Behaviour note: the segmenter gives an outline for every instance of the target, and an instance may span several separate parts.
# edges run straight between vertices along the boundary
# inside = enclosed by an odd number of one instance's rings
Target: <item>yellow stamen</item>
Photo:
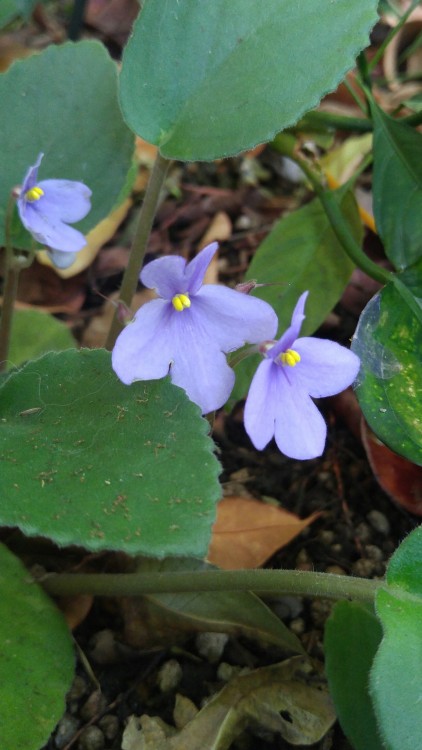
[[[172,299],[172,303],[175,310],[180,312],[187,308],[191,307],[191,302],[188,294],[176,294]]]
[[[44,191],[38,186],[34,186],[34,187],[28,190],[25,195],[25,199],[29,201],[29,202],[33,202],[38,200],[44,195]]]
[[[300,363],[301,358],[298,352],[289,348],[288,350],[280,355],[280,359],[283,365],[287,365],[291,367],[295,366],[299,361]]]

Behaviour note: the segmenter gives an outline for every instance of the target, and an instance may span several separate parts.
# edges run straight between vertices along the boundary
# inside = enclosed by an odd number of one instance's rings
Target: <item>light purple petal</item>
[[[47,253],[50,259],[55,266],[60,269],[64,269],[68,268],[75,262],[77,253],[73,252],[64,252],[49,248],[47,248]]]
[[[180,312],[175,311],[170,302],[158,298],[140,308],[133,321],[119,335],[112,353],[112,366],[119,378],[126,384],[139,380],[158,379],[168,374],[169,370],[172,382],[185,390],[190,399],[199,405],[203,413],[207,413],[223,406],[229,396],[234,384],[235,377],[225,358],[214,341],[209,337],[200,320],[198,324],[193,320],[190,308]]]
[[[44,214],[49,216],[50,220],[57,219],[67,223],[72,223],[82,219],[89,213],[91,206],[90,197],[92,194],[91,190],[84,184],[76,181],[62,180],[52,180],[39,181],[38,186],[44,191],[44,195],[37,201],[33,204],[35,208]]]
[[[330,396],[337,394],[352,384],[358,373],[360,365],[360,360],[355,354],[343,346],[331,341],[308,337],[303,337],[294,342],[293,348],[301,355],[301,362],[293,368],[302,387],[314,398]]]
[[[112,354],[112,367],[122,382],[128,385],[137,380],[150,380],[162,378],[168,374],[170,364],[174,356],[173,341],[171,337],[169,324],[172,313],[171,303],[158,298],[147,303],[138,310],[133,321],[126,326],[117,338]]]
[[[43,153],[40,153],[34,165],[30,167],[26,174],[21,187],[21,196],[23,196],[26,192],[37,184],[38,174],[38,170],[44,155]]]
[[[31,203],[25,201],[25,205],[20,215],[21,220],[25,227],[39,243],[63,252],[76,252],[82,249],[86,244],[86,240],[83,234],[74,228],[56,219],[51,219],[48,214],[43,214],[37,207],[37,202]]]
[[[274,435],[275,425],[275,413],[276,405],[275,400],[277,396],[275,380],[277,376],[276,372],[277,367],[272,360],[267,359],[260,363],[252,380],[248,395],[246,400],[244,412],[244,423],[246,431],[255,447],[259,450],[263,450]]]
[[[267,353],[267,356],[274,359],[281,353],[292,347],[294,341],[298,338],[302,323],[305,317],[304,312],[305,303],[309,292],[305,291],[299,298],[292,315],[291,324],[278,341]]]
[[[297,387],[297,383],[291,385],[285,375],[283,368],[277,368],[277,382],[275,402],[275,440],[280,451],[290,458],[301,460],[314,458],[321,455],[324,449],[327,429],[325,422],[319,411],[306,392]]]
[[[192,295],[196,294],[202,285],[205,274],[212,259],[218,249],[218,242],[214,242],[204,248],[190,261],[186,267],[185,272],[186,291]]]
[[[174,295],[187,292],[187,290],[183,288],[185,283],[184,274],[186,263],[185,259],[180,256],[165,256],[149,262],[141,271],[140,278],[143,284],[147,287],[156,290],[159,296],[167,300],[171,300]]]
[[[236,350],[246,343],[255,343],[274,338],[278,324],[276,313],[269,304],[259,299],[219,285],[204,285],[192,299],[191,310],[196,319],[200,319],[209,336],[213,339],[222,351],[228,352]]]

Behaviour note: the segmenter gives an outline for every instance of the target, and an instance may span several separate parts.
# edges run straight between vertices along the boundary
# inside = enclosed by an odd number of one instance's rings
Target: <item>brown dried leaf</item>
[[[261,566],[278,550],[287,544],[318,517],[320,513],[315,513],[307,518],[302,520],[293,514],[280,508],[255,500],[237,496],[222,499],[217,507],[217,519],[214,525],[212,537],[207,558],[209,562],[223,569],[236,569],[255,568]]]

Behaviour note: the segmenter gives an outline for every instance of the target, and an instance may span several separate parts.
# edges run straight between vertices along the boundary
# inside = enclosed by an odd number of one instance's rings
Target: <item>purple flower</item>
[[[26,175],[18,197],[17,205],[21,221],[25,227],[38,242],[46,246],[51,259],[60,268],[65,268],[71,265],[75,258],[75,253],[81,250],[86,244],[86,240],[83,234],[67,224],[76,222],[85,217],[91,208],[90,200],[91,192],[88,187],[81,182],[51,179],[38,182],[38,172],[43,156],[41,152],[34,166],[30,167]]]
[[[203,413],[211,412],[225,404],[234,385],[235,376],[224,355],[241,347],[245,342],[256,343],[276,333],[278,320],[271,307],[263,301],[219,285],[202,285],[206,270],[218,247],[217,242],[205,247],[189,264],[181,256],[166,256],[151,262],[143,269],[140,277],[145,286],[157,289],[159,298],[148,302],[138,310],[133,321],[119,335],[112,354],[113,369],[125,385],[137,380],[159,379],[169,374],[173,383],[183,388],[191,400],[199,405]]]
[[[277,342],[269,342],[261,346],[265,359],[259,366],[253,378],[245,406],[244,419],[246,431],[256,448],[263,449],[274,436],[279,449],[287,456],[297,459],[307,459],[320,456],[324,449],[326,437],[326,424],[312,399],[336,394],[348,387],[356,378],[360,365],[359,359],[354,353],[334,342],[310,337],[298,338],[304,315],[304,308],[308,292],[304,292],[300,297],[292,315],[291,325]]]

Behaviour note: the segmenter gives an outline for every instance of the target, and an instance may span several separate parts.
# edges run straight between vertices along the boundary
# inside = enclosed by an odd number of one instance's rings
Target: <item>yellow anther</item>
[[[176,294],[172,299],[172,303],[175,310],[180,312],[187,308],[191,307],[191,302],[189,296],[186,294]]]
[[[25,195],[25,199],[29,201],[29,202],[33,202],[38,200],[44,195],[44,191],[38,186],[34,186],[34,187],[28,190]]]
[[[289,348],[288,350],[280,355],[280,359],[283,365],[287,365],[291,367],[295,366],[299,361],[300,363],[301,358],[298,352]]]

